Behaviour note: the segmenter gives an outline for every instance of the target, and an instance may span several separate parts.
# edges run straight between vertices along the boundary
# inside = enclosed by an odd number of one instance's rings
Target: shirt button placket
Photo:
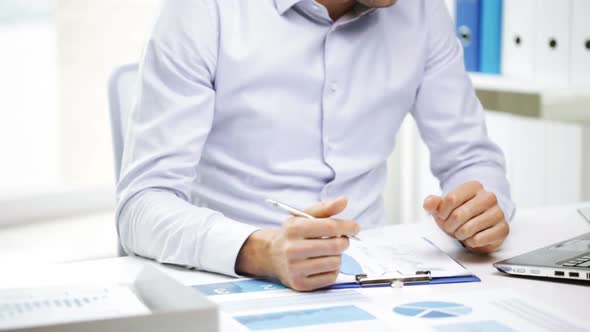
[[[330,91],[333,93],[337,92],[338,88],[338,86],[336,82],[332,82],[330,85]]]
[[[338,84],[333,75],[338,71],[334,70],[335,61],[331,59],[336,53],[332,52],[332,36],[335,32],[334,28],[331,28],[326,37],[324,50],[325,54],[325,87],[323,95],[323,126],[322,135],[324,158],[325,162],[329,164],[330,155],[333,153],[333,147],[330,141],[330,129],[335,126],[331,117],[335,100],[335,95],[338,91]],[[333,185],[329,182],[323,189],[322,193],[323,199],[330,197],[333,193]],[[329,166],[334,171],[333,167],[330,164]]]

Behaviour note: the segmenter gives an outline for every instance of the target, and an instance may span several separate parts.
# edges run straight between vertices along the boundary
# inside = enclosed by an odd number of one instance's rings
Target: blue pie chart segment
[[[355,276],[361,274],[363,274],[363,270],[361,266],[354,258],[349,255],[345,254],[342,255],[342,260],[340,270],[340,272],[347,275],[351,275]]]
[[[467,315],[472,312],[472,308],[466,306],[458,303],[434,301],[424,301],[422,302],[416,302],[403,304],[393,308],[393,311],[398,314],[411,317],[431,319],[457,317]]]

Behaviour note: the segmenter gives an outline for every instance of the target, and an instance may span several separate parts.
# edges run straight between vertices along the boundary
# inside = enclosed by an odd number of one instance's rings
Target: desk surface
[[[501,274],[492,267],[493,262],[513,256],[590,231],[590,224],[577,213],[576,208],[583,205],[579,205],[519,211],[512,225],[511,234],[502,251],[489,256],[481,256],[468,253],[456,242],[440,232],[434,223],[425,222],[417,224],[393,226],[399,231],[426,237],[463,264],[482,279],[482,283],[472,283],[407,287],[400,289],[383,289],[382,292],[391,292],[393,296],[412,296],[418,294],[439,294],[492,289],[507,289],[526,294],[546,303],[554,303],[560,306],[566,311],[580,318],[586,318],[590,301],[590,285],[512,277]],[[161,265],[145,259],[125,257],[120,258],[96,260],[74,263],[39,266],[23,266],[9,273],[4,269],[0,276],[0,288],[47,286],[80,282],[131,282],[130,278],[147,264],[155,266],[186,285],[222,281],[229,278],[223,276],[175,267]]]

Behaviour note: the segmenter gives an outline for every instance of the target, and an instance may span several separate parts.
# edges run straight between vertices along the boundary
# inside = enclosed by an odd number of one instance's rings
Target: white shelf
[[[528,81],[505,77],[501,75],[495,75],[475,73],[471,73],[469,74],[476,89],[481,90],[498,91],[527,94],[544,94],[549,93],[563,95],[590,95],[590,87],[574,87],[540,84],[533,81]]]

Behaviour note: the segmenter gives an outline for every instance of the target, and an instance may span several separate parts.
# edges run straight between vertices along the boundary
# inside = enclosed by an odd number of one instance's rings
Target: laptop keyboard
[[[583,268],[590,269],[590,252],[585,254],[561,263],[562,266],[566,267],[570,267]]]

